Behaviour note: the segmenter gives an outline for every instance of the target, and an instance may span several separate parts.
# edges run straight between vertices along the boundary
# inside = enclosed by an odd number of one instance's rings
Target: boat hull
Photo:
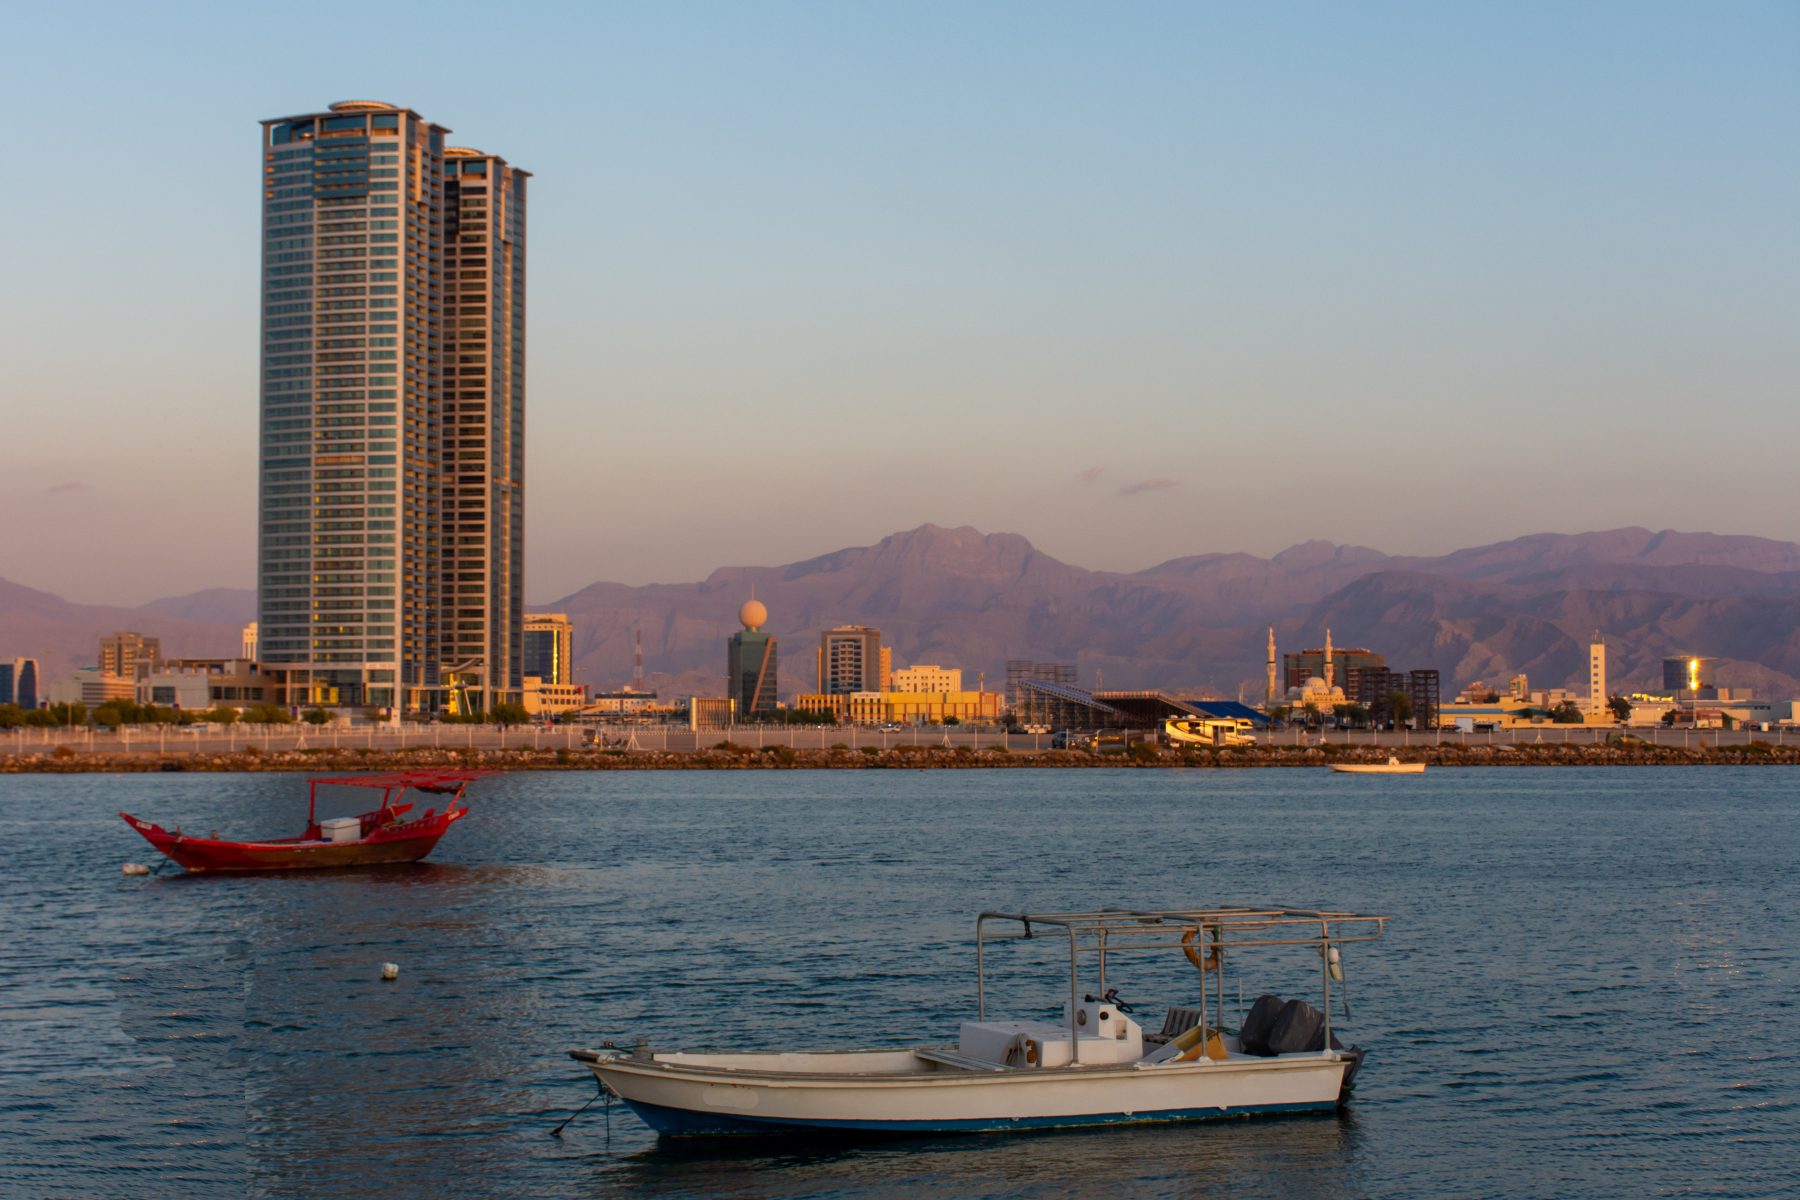
[[[191,873],[247,872],[337,868],[408,863],[427,857],[450,826],[469,811],[464,807],[380,829],[357,841],[343,842],[300,839],[261,841],[234,841],[186,836],[123,813],[119,814],[161,853]]]
[[[1331,764],[1331,768],[1334,772],[1356,774],[1423,774],[1426,763],[1415,763],[1385,764]]]
[[[713,1137],[797,1135],[803,1133],[835,1133],[843,1135],[973,1134],[1135,1125],[1328,1112],[1338,1107],[1334,1101],[1236,1108],[1207,1107],[1151,1112],[1073,1114],[1054,1117],[893,1120],[884,1121],[739,1117],[667,1108],[628,1099],[625,1104],[659,1135],[667,1137]]]
[[[759,1071],[753,1068],[693,1069],[680,1063],[585,1052],[575,1054],[655,1131],[664,1136],[720,1136],[835,1131],[847,1134],[980,1133],[1169,1122],[1328,1111],[1340,1104],[1362,1055],[1358,1050],[1212,1062],[990,1071],[902,1069],[853,1073]],[[887,1052],[880,1057],[909,1057],[911,1052]]]

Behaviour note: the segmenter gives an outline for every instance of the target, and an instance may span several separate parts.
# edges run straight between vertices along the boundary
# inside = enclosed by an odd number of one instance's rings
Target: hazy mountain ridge
[[[216,589],[196,594],[193,605],[184,596],[156,602],[154,606],[122,607],[76,604],[56,596],[0,579],[0,658],[37,657],[44,681],[66,675],[76,668],[96,663],[99,638],[116,631],[129,630],[160,638],[166,656],[219,657],[239,654],[244,620],[191,619],[169,613],[190,612],[200,617],[217,606],[221,593],[231,593],[253,613],[255,592],[241,589]]]
[[[989,687],[1000,687],[1006,658],[1076,661],[1087,685],[1102,671],[1106,686],[1202,690],[1261,699],[1266,625],[1275,625],[1280,650],[1320,644],[1327,624],[1339,646],[1362,645],[1385,652],[1392,668],[1436,667],[1449,689],[1480,677],[1496,684],[1523,670],[1539,685],[1585,688],[1587,637],[1598,627],[1607,641],[1614,688],[1656,685],[1662,656],[1686,651],[1723,658],[1721,681],[1783,699],[1800,693],[1800,545],[1752,537],[1630,528],[1583,534],[1538,534],[1434,557],[1393,556],[1368,548],[1313,540],[1267,558],[1238,552],[1183,556],[1135,573],[1092,571],[1045,555],[1021,535],[927,525],[783,566],[722,566],[698,583],[635,586],[598,582],[532,610],[567,611],[574,620],[577,677],[597,687],[612,688],[632,677],[633,632],[641,630],[649,682],[667,694],[721,691],[725,640],[737,628],[736,609],[753,592],[769,607],[771,631],[780,636],[782,695],[812,688],[818,631],[842,623],[875,624],[895,651],[896,666],[927,661],[963,667],[969,687],[986,671]],[[255,593],[241,589],[212,589],[131,609],[84,606],[0,580],[0,654],[38,654],[51,675],[93,660],[95,639],[117,627],[163,636],[169,654],[234,654]]]
[[[577,619],[577,664],[590,680],[617,681],[629,675],[631,629],[641,620],[652,681],[671,691],[719,690],[724,640],[736,629],[735,608],[754,586],[782,643],[783,694],[811,687],[818,632],[833,624],[862,623],[880,627],[899,664],[934,661],[964,667],[971,686],[981,670],[998,687],[1007,657],[1077,661],[1085,683],[1101,670],[1108,686],[1192,689],[1261,697],[1266,625],[1275,625],[1281,650],[1320,643],[1328,623],[1339,645],[1363,644],[1385,652],[1395,668],[1436,667],[1450,685],[1526,672],[1538,685],[1585,687],[1588,636],[1599,627],[1607,640],[1614,687],[1654,687],[1663,655],[1695,651],[1725,658],[1723,681],[1773,695],[1800,694],[1800,665],[1792,616],[1800,598],[1800,546],[1757,538],[1634,529],[1527,537],[1435,557],[1397,557],[1364,547],[1309,541],[1267,559],[1238,552],[1181,557],[1132,574],[1093,571],[1059,562],[1016,535],[922,526],[867,547],[849,548],[782,567],[721,568],[700,585],[596,585],[552,605]]]

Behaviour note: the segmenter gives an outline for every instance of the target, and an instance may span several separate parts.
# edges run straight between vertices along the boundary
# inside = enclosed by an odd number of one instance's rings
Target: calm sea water
[[[1766,1196],[1800,1187],[1800,831],[1795,772],[1784,768],[1434,770],[1421,779],[1337,779],[1322,771],[964,771],[541,774],[489,780],[429,864],[364,872],[255,878],[121,877],[119,864],[153,855],[114,811],[240,834],[291,830],[304,812],[304,785],[282,776],[0,776],[8,888],[0,912],[0,1194],[27,1197],[797,1195]],[[590,1109],[557,1141],[548,1130],[595,1091],[565,1049],[642,1035],[663,1047],[793,1047],[948,1042],[973,1003],[972,919],[978,910],[1273,902],[1365,908],[1395,917],[1386,941],[1347,952],[1349,1016],[1338,1028],[1371,1051],[1352,1106],[1343,1115],[1082,1133],[766,1147],[656,1142],[624,1107]],[[995,969],[997,1007],[1022,1015],[1051,1012],[1058,1001],[1057,956],[1008,947]],[[1111,981],[1151,1010],[1193,991],[1193,969],[1178,961],[1114,962]],[[1316,988],[1316,963],[1270,961],[1243,990]],[[398,982],[379,982],[381,961],[400,963]]]

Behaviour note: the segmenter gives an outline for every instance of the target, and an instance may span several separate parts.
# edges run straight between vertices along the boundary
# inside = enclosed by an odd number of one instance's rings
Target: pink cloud
[[[1140,481],[1121,487],[1118,491],[1119,496],[1129,496],[1142,493],[1164,491],[1179,486],[1179,481],[1163,478],[1157,478]]]

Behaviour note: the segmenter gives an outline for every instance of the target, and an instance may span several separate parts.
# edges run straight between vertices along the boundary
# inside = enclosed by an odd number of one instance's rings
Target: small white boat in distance
[[[954,1045],[843,1051],[658,1052],[644,1044],[569,1052],[660,1135],[956,1133],[1135,1124],[1330,1110],[1345,1102],[1365,1052],[1342,1046],[1330,1029],[1331,984],[1344,978],[1339,946],[1377,939],[1388,918],[1345,912],[1232,907],[1210,909],[1027,914],[983,913],[977,920],[975,1020],[962,1022]],[[990,944],[1050,939],[1068,944],[1069,988],[1061,1022],[989,1019],[984,1000]],[[1236,1030],[1223,1028],[1223,965],[1245,950],[1293,947],[1318,960],[1323,1007],[1266,994],[1259,998]],[[1108,982],[1108,967],[1137,954],[1183,955],[1200,973],[1197,1004],[1171,1005],[1159,1033],[1147,1033]],[[1084,965],[1097,985],[1093,994],[1080,990]]]
[[[1337,772],[1359,774],[1423,774],[1427,765],[1423,762],[1403,762],[1396,757],[1390,756],[1385,764],[1336,763],[1330,764],[1332,770]]]

